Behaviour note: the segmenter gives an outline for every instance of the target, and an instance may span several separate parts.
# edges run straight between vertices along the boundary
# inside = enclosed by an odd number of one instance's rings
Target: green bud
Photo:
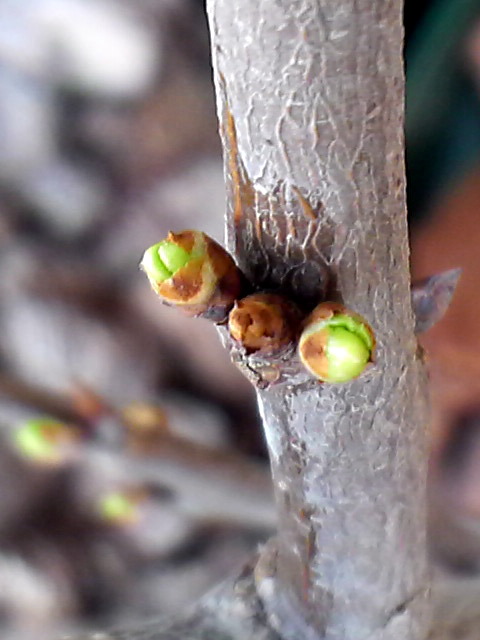
[[[202,232],[194,230],[187,230],[176,233],[170,232],[166,238],[146,250],[140,266],[146,274],[153,289],[165,303],[181,308],[186,315],[206,317],[215,322],[221,322],[225,320],[235,301],[239,296],[242,286],[242,276],[231,256],[214,240]]]
[[[108,522],[119,523],[131,522],[137,517],[137,506],[135,501],[130,498],[127,494],[120,492],[113,492],[103,496],[98,503],[98,510],[102,518]]]
[[[29,420],[24,423],[16,429],[13,435],[13,441],[18,451],[25,457],[40,463],[49,464],[55,464],[61,462],[63,455],[62,447],[72,442],[76,436],[76,432],[63,423],[54,420],[49,418],[38,418]]]
[[[349,311],[340,304],[326,302],[316,307],[307,320],[299,342],[299,353],[303,364],[311,373],[324,382],[336,383],[347,382],[359,376],[372,360],[375,343],[373,332],[366,321],[359,315]]]

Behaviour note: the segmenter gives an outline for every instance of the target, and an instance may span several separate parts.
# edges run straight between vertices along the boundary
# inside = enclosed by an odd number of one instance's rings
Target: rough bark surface
[[[149,631],[109,636],[117,639],[236,638],[273,640],[276,631],[286,640],[423,640],[428,635],[429,617],[425,532],[426,424],[423,368],[418,356],[410,298],[405,196],[403,123],[402,0],[208,0],[219,117],[224,148],[228,201],[228,244],[250,281],[257,287],[282,291],[307,311],[327,294],[365,316],[375,331],[378,343],[376,364],[358,380],[344,385],[322,386],[302,372],[294,358],[284,362],[257,362],[233,349],[233,356],[257,386],[270,454],[279,521],[278,538],[267,545],[255,570],[256,591],[250,577],[245,593],[229,587],[204,601],[184,623],[152,626]],[[221,604],[228,601],[228,626]]]
[[[403,119],[402,2],[398,0],[302,0],[252,1],[210,0],[209,6],[219,111],[225,151],[229,206],[228,242],[245,273],[256,285],[282,291],[306,307],[322,300],[326,272],[331,276],[327,293],[366,317],[376,332],[378,346],[376,366],[358,380],[347,385],[322,386],[299,373],[272,385],[255,363],[243,363],[258,376],[259,396],[270,454],[280,521],[278,539],[266,578],[258,584],[271,620],[287,638],[305,637],[350,640],[426,637],[428,620],[425,538],[425,395],[421,363],[418,359],[410,304],[403,148]]]

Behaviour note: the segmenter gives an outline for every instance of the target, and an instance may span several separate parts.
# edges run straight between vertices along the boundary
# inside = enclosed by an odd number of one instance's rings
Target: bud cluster
[[[322,382],[341,383],[357,378],[374,359],[375,338],[371,328],[364,318],[338,303],[323,302],[314,309],[302,324],[300,312],[295,305],[283,296],[270,293],[256,293],[242,297],[244,277],[227,251],[206,234],[191,229],[178,233],[169,233],[167,238],[149,248],[145,253],[141,264],[154,290],[165,303],[177,306],[188,315],[205,317],[218,323],[228,322],[228,328],[231,336],[247,355],[274,356],[285,353],[298,343],[298,352],[301,362],[310,373]]]

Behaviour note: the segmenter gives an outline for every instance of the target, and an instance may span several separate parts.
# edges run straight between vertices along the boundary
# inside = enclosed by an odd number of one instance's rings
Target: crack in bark
[[[395,607],[386,617],[384,622],[382,626],[384,628],[388,626],[392,621],[395,617],[401,615],[405,613],[411,603],[426,591],[424,589],[420,589],[413,594]]]
[[[420,589],[405,599],[392,609],[385,617],[379,628],[360,640],[369,640],[374,637],[376,637],[378,633],[383,633],[396,618],[406,613],[411,605],[416,599],[425,594],[425,589]]]

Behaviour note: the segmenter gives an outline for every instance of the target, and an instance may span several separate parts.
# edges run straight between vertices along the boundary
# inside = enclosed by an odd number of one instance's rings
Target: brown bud
[[[141,454],[151,454],[160,449],[165,439],[165,434],[169,432],[168,418],[166,412],[160,407],[139,402],[135,402],[128,405],[122,412],[122,417],[126,426],[127,444],[128,450]]]
[[[221,322],[225,320],[236,298],[239,297],[242,286],[242,274],[227,251],[211,238],[202,232],[193,230],[186,230],[178,233],[169,233],[166,239],[152,246],[145,252],[141,265],[147,276],[154,291],[168,304],[177,306],[187,315],[205,317],[215,322]]]
[[[305,367],[316,377],[324,382],[338,383],[349,381],[359,376],[368,364],[373,361],[375,345],[375,338],[372,329],[363,317],[340,304],[331,302],[324,302],[316,307],[306,320],[299,342],[299,352],[300,358]]]
[[[228,324],[231,336],[244,347],[248,354],[258,353],[265,355],[271,355],[279,353],[293,344],[297,335],[299,323],[299,313],[295,306],[288,300],[280,295],[264,293],[258,293],[246,297],[236,302],[234,307],[230,313]]]

